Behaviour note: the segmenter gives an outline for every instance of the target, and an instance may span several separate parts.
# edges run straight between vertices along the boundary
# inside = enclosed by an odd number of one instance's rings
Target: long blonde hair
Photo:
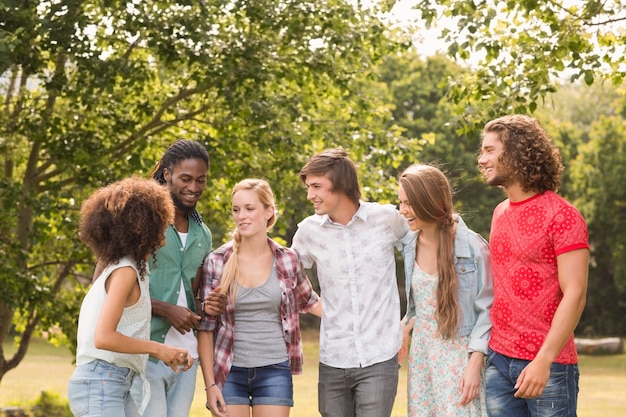
[[[452,190],[448,179],[438,168],[427,165],[412,165],[403,172],[399,179],[414,214],[420,219],[426,222],[436,223],[439,237],[437,250],[438,280],[436,292],[436,311],[435,315],[438,335],[445,339],[453,339],[457,334],[461,314],[457,298],[457,278],[454,266],[454,242],[455,238],[454,219],[454,212],[452,200]],[[416,245],[416,256],[419,249]]]
[[[221,293],[231,295],[233,303],[238,289],[237,277],[238,271],[238,253],[242,238],[237,228],[232,232],[233,250],[224,266],[221,278]],[[238,192],[244,190],[250,190],[256,192],[262,205],[265,209],[275,206],[273,193],[268,182],[261,179],[244,179],[234,186],[231,194],[231,198]],[[266,227],[268,232],[276,222],[277,218],[277,212],[275,209],[272,215],[267,221]]]

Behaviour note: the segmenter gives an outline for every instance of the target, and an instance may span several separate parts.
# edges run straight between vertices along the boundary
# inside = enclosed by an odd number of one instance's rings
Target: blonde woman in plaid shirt
[[[218,287],[229,296],[226,311],[219,317],[204,315],[201,321],[198,334],[200,362],[206,387],[207,407],[214,416],[249,416],[252,409],[252,417],[287,417],[293,404],[292,374],[302,374],[302,348],[298,314],[309,312],[321,317],[321,304],[293,251],[278,244],[266,235],[274,224],[277,216],[271,188],[265,180],[247,179],[237,183],[232,192],[232,215],[236,226],[232,240],[214,251],[206,259],[202,270],[201,299]]]

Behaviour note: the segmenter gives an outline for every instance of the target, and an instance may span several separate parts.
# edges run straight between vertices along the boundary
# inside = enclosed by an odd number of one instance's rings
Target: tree
[[[547,95],[555,91],[563,77],[568,77],[571,81],[582,80],[589,86],[597,79],[610,79],[616,85],[621,84],[626,74],[623,49],[626,44],[625,28],[626,16],[626,3],[621,0],[591,0],[578,2],[547,0],[498,1],[445,0],[416,2],[416,7],[427,28],[442,18],[452,21],[456,28],[444,28],[441,33],[447,44],[450,56],[464,60],[473,59],[475,71],[456,79],[451,79],[452,87],[450,96],[455,102],[463,104],[465,131],[470,131],[489,119],[504,113],[532,113]]]
[[[0,10],[0,73],[3,110],[0,114],[0,204],[2,208],[0,247],[3,262],[0,271],[0,344],[13,334],[19,349],[8,359],[0,349],[0,379],[24,359],[32,335],[55,328],[63,330],[54,337],[72,341],[79,304],[90,277],[94,260],[76,236],[79,204],[97,187],[133,173],[146,175],[166,146],[180,136],[201,140],[211,153],[209,198],[201,208],[218,241],[227,233],[227,208],[231,184],[247,176],[265,176],[273,184],[286,215],[277,229],[288,238],[288,231],[302,214],[304,195],[297,187],[297,172],[308,155],[327,146],[344,145],[362,160],[370,190],[385,181],[375,164],[395,157],[392,151],[399,135],[381,128],[389,113],[382,96],[361,87],[371,84],[372,71],[381,54],[397,46],[388,40],[375,10],[361,10],[342,0],[309,1],[239,0],[230,2],[106,1],[63,0],[56,2],[3,1]]]
[[[467,70],[457,65],[446,56],[435,56],[424,59],[419,57],[416,50],[412,49],[401,54],[396,54],[386,57],[381,65],[380,77],[387,85],[394,104],[392,120],[388,121],[402,128],[402,136],[411,140],[417,140],[422,147],[418,153],[405,153],[402,165],[393,174],[394,178],[411,163],[422,163],[435,164],[447,174],[455,192],[455,206],[473,230],[488,238],[490,226],[490,215],[497,203],[503,199],[503,193],[499,190],[487,187],[482,176],[477,169],[477,157],[480,146],[480,138],[476,136],[469,138],[458,134],[455,106],[447,100],[447,79],[461,77]]]
[[[626,174],[623,169],[626,159],[626,122],[623,118],[615,116],[603,116],[592,124],[590,132],[591,140],[581,147],[581,152],[574,164],[574,192],[578,195],[577,204],[586,215],[592,248],[591,270],[587,303],[581,322],[582,329],[591,335],[626,334],[626,324],[624,320],[626,313],[626,305],[623,300],[626,293],[626,261],[623,256],[626,245],[626,194],[621,186],[626,180]]]

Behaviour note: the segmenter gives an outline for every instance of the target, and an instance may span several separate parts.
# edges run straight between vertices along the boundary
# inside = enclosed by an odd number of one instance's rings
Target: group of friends
[[[80,237],[98,257],[93,283],[82,304],[79,318],[76,368],[68,384],[68,398],[74,416],[188,417],[200,366],[205,387],[207,408],[215,417],[287,417],[293,404],[292,375],[302,373],[303,356],[299,314],[308,313],[321,317],[319,360],[318,407],[322,417],[390,417],[395,400],[401,363],[408,362],[407,405],[408,416],[572,417],[576,415],[579,373],[573,333],[585,306],[589,250],[587,226],[578,209],[557,194],[563,168],[560,153],[537,120],[525,115],[507,115],[485,124],[478,163],[488,186],[502,187],[507,197],[493,212],[489,242],[468,228],[453,206],[453,191],[445,174],[434,165],[418,164],[406,168],[398,178],[398,207],[362,201],[356,166],[343,148],[328,149],[311,157],[298,174],[316,213],[300,222],[289,249],[268,236],[279,215],[270,185],[264,179],[245,179],[236,184],[231,194],[234,231],[229,242],[212,251],[212,234],[195,208],[208,180],[209,154],[197,141],[180,139],[169,147],[153,171],[152,179],[128,178],[99,189],[81,205]],[[407,309],[401,318],[394,249],[401,251],[405,266]],[[321,292],[316,294],[304,270],[315,268]]]

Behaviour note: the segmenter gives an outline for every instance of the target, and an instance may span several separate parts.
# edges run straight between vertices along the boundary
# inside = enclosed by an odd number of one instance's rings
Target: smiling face
[[[411,205],[402,185],[398,189],[398,199],[400,202],[400,214],[404,216],[409,227],[412,231],[420,230],[423,222],[416,216]]]
[[[206,186],[208,167],[203,160],[195,158],[192,158],[183,160],[178,164],[164,170],[163,174],[177,210],[188,213],[195,209],[196,205]]]
[[[414,231],[418,230],[422,230],[428,223],[416,216],[416,215],[410,203],[407,195],[402,185],[400,185],[398,190],[399,208],[399,213],[404,216],[410,229],[410,230]]]
[[[268,220],[272,218],[275,208],[272,206],[265,207],[261,201],[257,192],[253,190],[243,189],[234,193],[232,197],[232,215],[239,233],[243,237],[249,237],[261,234],[266,235],[268,227]]]
[[[485,179],[487,185],[494,186],[501,186],[506,187],[514,182],[510,174],[506,171],[500,162],[500,158],[504,151],[504,145],[496,132],[488,132],[484,134],[481,149],[481,153],[478,162]]]
[[[316,214],[321,215],[327,214],[333,219],[335,219],[333,215],[339,213],[343,194],[332,191],[332,183],[329,178],[323,175],[308,175],[305,180],[305,184],[307,188],[307,199],[312,202]]]

